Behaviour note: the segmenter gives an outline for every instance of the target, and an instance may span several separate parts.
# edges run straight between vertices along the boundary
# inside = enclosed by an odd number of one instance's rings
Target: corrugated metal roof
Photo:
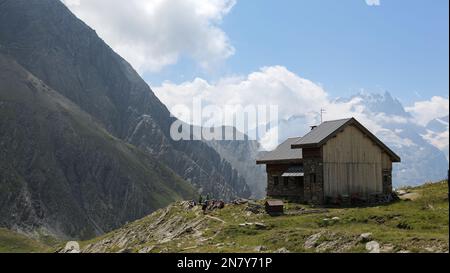
[[[303,160],[303,155],[302,148],[312,147],[316,147],[324,144],[329,138],[334,136],[344,127],[351,124],[356,126],[361,130],[389,154],[394,162],[399,162],[401,161],[400,157],[396,154],[387,146],[354,118],[347,119],[343,119],[331,121],[327,121],[316,127],[304,136],[305,137],[290,138],[281,144],[273,151],[266,154],[257,160],[257,164],[266,164],[273,161],[285,163],[293,163],[290,161]]]
[[[342,120],[327,121],[318,126],[296,142],[294,145],[312,145],[320,143],[322,141],[332,134],[341,127],[351,120],[352,119],[340,119]]]
[[[283,172],[282,177],[304,177],[304,172],[292,173],[286,173],[288,172],[284,173]]]
[[[282,175],[282,177],[300,177],[304,176],[304,171],[303,166],[290,166]]]
[[[302,159],[302,150],[300,149],[292,149],[292,145],[297,142],[302,138],[299,137],[295,137],[297,138],[290,138],[281,144],[274,150],[266,154],[256,161],[261,162],[274,161],[293,160]]]
[[[401,158],[386,145],[354,118],[350,118],[348,119],[344,119],[331,121],[327,121],[318,126],[296,142],[292,146],[292,148],[305,148],[311,146],[319,146],[325,143],[329,138],[334,136],[344,127],[351,124],[357,126],[362,132],[368,136],[390,155],[393,162],[400,162]]]

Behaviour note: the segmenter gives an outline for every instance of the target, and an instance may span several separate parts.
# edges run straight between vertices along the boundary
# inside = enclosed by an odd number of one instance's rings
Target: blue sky
[[[322,85],[329,94],[334,97],[351,95],[362,89],[371,92],[388,91],[401,100],[407,106],[418,100],[424,100],[436,95],[448,98],[449,48],[449,39],[448,18],[449,2],[445,0],[381,0],[380,6],[368,6],[364,0],[338,1],[332,0],[292,1],[246,0],[237,2],[220,24],[220,28],[224,31],[235,49],[235,53],[220,66],[207,71],[199,67],[192,58],[182,56],[176,64],[164,68],[156,73],[144,73],[145,79],[153,85],[158,85],[167,80],[178,83],[200,77],[209,81],[215,81],[225,76],[238,75],[246,75],[265,66],[281,65],[300,76]]]
[[[203,106],[213,106],[216,113],[227,105],[277,105],[279,120],[286,121],[301,119],[302,129],[293,124],[286,127],[296,129],[295,135],[301,135],[320,120],[320,108],[326,108],[325,120],[355,117],[375,133],[385,136],[385,140],[396,145],[409,145],[410,141],[400,134],[405,124],[421,129],[422,138],[448,154],[449,76],[449,0],[441,0],[205,0],[62,0],[76,15],[94,29],[102,39],[135,68],[151,86],[154,92],[175,116],[187,122],[196,123],[173,110],[180,105],[192,112],[197,106],[192,104],[195,99],[202,99]],[[395,114],[403,111],[384,111],[374,112],[367,101],[372,97],[366,93],[384,93],[386,90],[399,99],[408,115]],[[444,126],[441,131],[431,132],[425,128],[433,120]],[[373,96],[386,107],[396,107],[385,97]],[[354,95],[364,90],[366,95],[353,98],[349,101],[334,99]],[[268,132],[267,146],[275,146],[278,139]],[[219,114],[215,124],[204,125],[214,127],[222,125],[223,120]],[[367,5],[368,1],[379,5]]]

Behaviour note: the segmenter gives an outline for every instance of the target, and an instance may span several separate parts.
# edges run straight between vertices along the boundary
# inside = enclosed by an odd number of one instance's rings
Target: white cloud
[[[406,111],[412,114],[419,124],[425,126],[431,121],[437,118],[440,118],[449,115],[449,99],[438,96],[433,96],[430,100],[417,102],[411,107],[406,107]]]
[[[366,4],[370,6],[380,6],[381,3],[380,0],[365,0]]]
[[[326,108],[325,120],[355,117],[370,130],[392,146],[397,147],[409,147],[416,146],[412,140],[404,137],[400,128],[409,124],[420,124],[442,114],[448,115],[448,105],[446,112],[444,107],[445,99],[437,97],[428,102],[420,102],[415,104],[415,108],[419,114],[425,108],[438,105],[440,110],[428,111],[426,117],[420,116],[417,120],[404,116],[390,115],[380,112],[375,113],[368,109],[366,99],[357,96],[350,100],[331,100],[322,86],[299,76],[282,66],[263,67],[258,71],[243,77],[230,77],[224,78],[214,83],[199,78],[179,84],[167,82],[158,87],[153,87],[154,91],[164,104],[170,109],[176,105],[183,104],[192,110],[193,106],[192,98],[202,98],[203,106],[212,105],[222,107],[226,105],[233,105],[238,104],[243,106],[252,105],[278,105],[280,121],[285,120],[280,126],[280,141],[287,137],[299,136],[306,133],[309,125],[317,124],[320,120],[320,108]],[[271,149],[278,143],[273,140],[274,131],[273,130],[260,140],[264,148]],[[432,144],[440,148],[443,141],[448,140],[448,133],[433,138]],[[257,124],[250,124],[250,130],[254,126]],[[427,135],[428,140],[433,136]]]
[[[279,105],[279,118],[286,119],[298,113],[305,114],[316,113],[320,108],[328,103],[327,95],[321,86],[303,78],[299,77],[282,66],[274,66],[270,67],[265,67],[256,72],[252,73],[245,77],[230,77],[224,78],[215,83],[210,83],[202,79],[197,78],[190,82],[185,82],[178,85],[167,81],[158,87],[152,87],[155,93],[169,109],[178,104],[184,104],[192,109],[192,98],[196,97],[201,98],[204,105],[241,105],[244,107],[250,105]]]
[[[435,132],[427,129],[427,133],[422,136],[434,146],[444,151],[449,148],[449,132],[448,130],[441,132]]]
[[[146,71],[155,72],[166,66],[176,63],[182,55],[194,59],[203,69],[209,69],[234,54],[234,49],[227,36],[219,27],[224,16],[229,13],[237,0],[130,0],[126,1],[118,0],[62,0],[75,14],[98,32],[100,37],[104,39],[109,45],[136,68],[141,73]]]

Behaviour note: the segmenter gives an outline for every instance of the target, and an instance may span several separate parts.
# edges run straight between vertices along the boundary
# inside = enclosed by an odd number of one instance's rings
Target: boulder
[[[247,199],[239,198],[241,199],[237,199],[231,202],[232,204],[236,205],[240,205],[245,204],[249,202],[249,200]]]
[[[138,253],[149,253],[156,247],[152,246],[148,246],[146,247],[145,247],[139,250]]]
[[[281,248],[275,251],[274,253],[290,253],[290,251],[283,247],[284,248]]]
[[[70,241],[68,242],[67,242],[65,247],[62,252],[65,253],[80,253],[80,247],[78,242],[74,241]]]
[[[255,224],[254,222],[255,227],[258,229],[267,229],[267,225],[263,223],[256,222]]]
[[[359,238],[361,242],[365,242],[363,243],[369,242],[371,241],[373,237],[372,233],[365,233],[361,234]]]
[[[387,245],[383,245],[381,248],[381,252],[384,253],[393,253],[395,248],[395,246],[391,244],[385,244]]]
[[[398,190],[395,192],[399,195],[397,196],[402,196],[407,194],[408,192],[405,190]]]
[[[321,238],[322,234],[323,233],[318,233],[313,235],[312,235],[305,241],[304,246],[305,249],[310,249],[315,247],[318,240]]]
[[[257,252],[267,251],[267,247],[263,246],[258,246],[256,247],[255,247],[254,251]]]
[[[380,244],[376,241],[371,241],[367,243],[366,244],[366,250],[370,252],[368,253],[380,253]]]

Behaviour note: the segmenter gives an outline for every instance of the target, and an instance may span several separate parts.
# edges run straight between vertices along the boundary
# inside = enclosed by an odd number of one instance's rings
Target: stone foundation
[[[280,199],[284,199],[297,202],[303,202],[303,183],[304,185],[303,179],[296,178],[292,177],[288,178],[285,182],[285,178],[280,176],[284,173],[282,172],[273,172],[266,174],[268,175],[268,179],[267,196],[271,198]],[[275,182],[276,178],[274,177],[278,177],[278,183]]]
[[[308,159],[304,159],[304,170],[305,178],[304,176],[305,186],[304,190],[305,194],[305,200],[309,203],[319,205],[324,204],[323,168],[323,164],[321,158],[310,158]]]
[[[383,185],[382,183],[383,190],[383,194],[387,195],[391,194],[393,189],[392,184],[392,170],[391,170],[385,169],[387,170],[383,170]]]

